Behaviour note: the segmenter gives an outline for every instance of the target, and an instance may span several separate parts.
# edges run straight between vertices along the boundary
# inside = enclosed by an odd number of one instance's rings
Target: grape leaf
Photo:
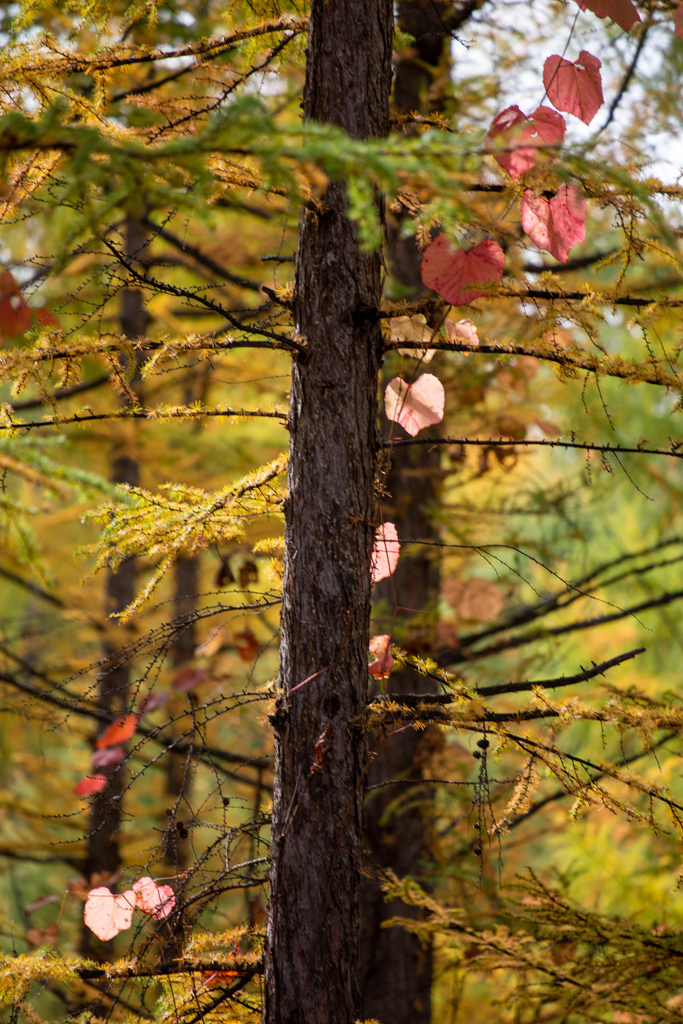
[[[515,105],[504,110],[494,118],[487,136],[492,142],[505,147],[505,151],[493,152],[494,159],[515,179],[538,163],[538,149],[542,146],[556,146],[562,144],[566,129],[566,122],[560,114],[548,107],[541,106],[528,117]]]
[[[626,32],[637,22],[641,22],[642,20],[632,0],[577,0],[579,7],[584,11],[588,9],[601,18],[608,17]]]
[[[448,340],[452,343],[464,342],[473,346],[478,346],[479,342],[476,325],[469,319],[462,319],[456,322],[446,318],[445,327]]]
[[[134,891],[129,890],[119,895],[115,895],[105,886],[91,889],[88,895],[84,911],[84,921],[88,928],[103,941],[107,941],[115,937],[120,931],[130,928],[132,923],[132,915],[135,904],[136,895]]]
[[[445,397],[443,385],[433,374],[423,374],[410,386],[398,376],[391,380],[385,391],[385,410],[388,419],[399,423],[411,436],[415,436],[421,429],[439,422],[443,419]]]
[[[579,118],[586,124],[590,123],[603,102],[603,96],[600,71],[601,61],[583,49],[576,63],[572,63],[558,55],[553,55],[544,62],[543,81],[550,102],[559,110],[566,111]]]
[[[175,896],[172,888],[167,885],[158,885],[150,876],[144,876],[134,883],[133,887],[136,897],[136,904],[138,908],[152,915],[155,919],[160,920],[166,918],[173,910],[175,906]]]
[[[475,285],[489,284],[501,279],[505,260],[504,254],[498,243],[492,240],[485,240],[468,251],[453,248],[442,233],[425,250],[421,267],[421,277],[425,286],[432,289],[454,306],[463,305],[488,294],[488,290],[483,290]]]
[[[398,354],[414,358],[419,358],[424,363],[430,362],[435,353],[434,349],[426,348],[434,332],[422,315],[411,316],[392,317],[389,322],[392,343],[402,342],[413,342],[423,345],[422,350],[397,348]]]
[[[390,635],[376,635],[371,638],[369,644],[369,650],[375,660],[369,664],[368,669],[369,674],[379,678],[388,678],[390,671],[394,664],[394,660],[391,653],[390,640]]]
[[[537,246],[548,251],[561,262],[566,263],[570,250],[577,244],[585,240],[585,227],[586,205],[585,199],[574,184],[564,184],[553,198],[548,200],[541,196],[537,196],[528,190],[524,193],[521,203],[521,221],[523,229]]]
[[[395,570],[398,560],[400,549],[396,527],[392,522],[385,522],[377,530],[372,554],[371,569],[371,579],[373,583],[391,575]]]

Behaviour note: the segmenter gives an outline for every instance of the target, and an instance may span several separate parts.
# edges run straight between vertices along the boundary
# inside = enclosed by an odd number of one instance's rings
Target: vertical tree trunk
[[[179,754],[172,750],[167,754],[166,773],[166,793],[174,804],[179,800],[179,815],[192,817],[189,799],[192,786],[192,767],[187,754]],[[177,616],[190,616],[196,610],[199,581],[199,560],[196,555],[178,559],[175,569],[175,612]],[[174,668],[180,668],[193,660],[196,643],[196,633],[195,622],[191,620],[173,642],[170,654]],[[178,873],[186,867],[188,860],[188,836],[184,840],[176,830],[170,835],[166,850],[166,860],[171,873]],[[181,730],[180,726],[170,725],[166,731],[169,736]]]
[[[393,916],[407,917],[420,913],[398,901],[386,902],[372,866],[390,869],[399,876],[419,877],[429,856],[432,839],[433,788],[421,782],[431,743],[441,738],[434,726],[423,733],[408,728],[389,736],[374,736],[371,742],[375,753],[368,775],[368,784],[383,787],[370,792],[366,805],[366,848],[369,858],[369,874],[363,879],[362,898],[361,978],[363,1018],[376,1018],[383,1024],[428,1024],[431,1019],[432,947],[401,927],[382,927]],[[425,0],[402,0],[398,5],[398,25],[413,36],[414,44],[402,50],[397,60],[392,103],[400,113],[427,112],[443,108],[443,97],[433,85],[440,78],[447,82],[451,22],[460,15],[452,4]],[[436,539],[432,515],[439,499],[441,452],[437,446],[433,449],[399,447],[392,452],[390,470],[385,481],[384,517],[394,522],[400,537]],[[406,608],[434,614],[439,592],[439,568],[430,548],[421,548],[416,554],[403,554],[391,581],[379,585],[375,596],[399,607],[398,620],[415,617]],[[388,219],[388,255],[393,276],[413,292],[411,298],[418,298],[422,290],[419,255],[413,235],[404,235],[400,214]],[[435,693],[438,687],[434,681],[409,670],[393,672],[390,679],[391,693]],[[423,624],[398,641],[412,653],[423,654],[433,646]],[[386,786],[393,779],[415,781],[415,785]],[[393,425],[395,436],[406,436],[399,426]]]
[[[271,1024],[354,1024],[360,1013],[358,975],[359,903],[362,851],[362,795],[366,745],[363,722],[366,699],[370,584],[376,451],[377,382],[382,342],[377,312],[381,285],[381,256],[360,252],[354,227],[347,219],[343,185],[329,187],[322,204],[302,213],[296,275],[295,327],[308,352],[293,368],[290,414],[290,455],[285,536],[286,547],[281,649],[281,684],[284,694],[273,716],[276,740],[276,773],[273,809],[271,886],[267,937],[264,1021]],[[386,135],[391,72],[392,4],[389,0],[312,0],[303,117],[337,124],[357,138]]]
[[[86,874],[92,885],[107,884],[106,877],[117,872],[120,866],[119,834],[122,817],[122,796],[124,772],[120,765],[97,770],[109,776],[108,787],[92,799],[89,827]],[[99,677],[97,703],[101,709],[110,712],[127,711],[129,700],[129,666],[126,659],[108,640],[104,645],[104,655],[109,661]],[[122,564],[118,572],[108,571],[105,592],[107,614],[121,612],[131,603],[135,595],[136,570],[134,559]],[[121,313],[121,329],[127,338],[134,339],[144,334],[150,319],[144,307],[142,291],[127,287],[122,294]],[[139,481],[139,468],[137,460],[117,446],[117,453],[111,463],[111,480],[135,486]],[[102,942],[85,926],[81,943],[81,954],[100,960],[110,959],[113,947],[111,942]],[[139,258],[145,246],[146,238],[142,224],[129,220],[126,224],[126,255],[131,259]],[[97,736],[105,730],[107,724],[101,723]]]

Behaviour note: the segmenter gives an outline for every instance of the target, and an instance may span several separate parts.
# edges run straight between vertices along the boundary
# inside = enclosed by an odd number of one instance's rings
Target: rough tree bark
[[[377,312],[381,285],[381,256],[360,252],[354,227],[347,218],[344,186],[334,183],[320,203],[302,213],[296,271],[295,328],[307,352],[293,368],[290,410],[290,455],[285,535],[285,578],[281,627],[281,686],[284,692],[274,713],[276,773],[273,807],[271,887],[267,935],[264,1021],[273,1024],[353,1024],[360,1015],[358,964],[362,846],[362,790],[367,761],[363,720],[366,700],[371,555],[374,533],[377,389],[382,342]],[[394,7],[390,0],[312,0],[303,116],[338,125],[357,139],[387,134]]]

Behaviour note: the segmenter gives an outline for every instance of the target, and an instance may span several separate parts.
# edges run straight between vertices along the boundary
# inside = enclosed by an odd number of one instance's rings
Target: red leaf
[[[507,108],[494,118],[487,136],[490,140],[506,148],[506,152],[493,152],[494,158],[514,179],[538,163],[538,148],[542,146],[554,146],[562,144],[566,129],[566,123],[560,114],[548,107],[540,106],[528,119],[516,105]]]
[[[683,38],[683,2],[675,10],[673,14],[674,28],[674,35],[679,38]]]
[[[504,254],[498,243],[492,240],[483,241],[468,251],[453,248],[443,234],[437,237],[424,252],[421,268],[422,280],[425,286],[434,290],[451,304],[456,306],[468,303],[479,297],[487,295],[489,291],[469,286],[492,283],[501,279],[505,260]]]
[[[0,275],[0,334],[12,337],[22,335],[33,325],[33,315],[31,309],[26,303],[21,293],[21,288],[9,270],[4,270]]]
[[[601,18],[608,17],[626,32],[637,22],[642,20],[637,10],[631,0],[577,0],[579,7],[583,10],[588,9]]]
[[[144,876],[133,884],[133,889],[136,895],[136,904],[138,908],[152,915],[155,919],[160,920],[165,918],[171,913],[175,906],[175,896],[172,888],[167,885],[159,886],[150,876]]]
[[[550,56],[544,64],[543,81],[550,102],[559,110],[566,111],[579,118],[586,124],[590,123],[603,102],[603,97],[600,72],[601,61],[583,49],[575,64],[557,55]]]
[[[124,759],[125,755],[123,748],[119,746],[101,749],[94,752],[91,759],[91,764],[93,768],[103,768],[120,762]]]
[[[373,583],[391,575],[395,570],[398,560],[400,549],[396,527],[392,522],[385,522],[377,530],[372,554],[371,569],[371,579]]]
[[[535,110],[530,116],[531,125],[528,126],[523,135],[524,140],[539,146],[558,146],[563,143],[566,130],[566,122],[561,114],[549,107],[542,105]]]
[[[371,638],[369,644],[369,650],[375,660],[368,667],[369,674],[377,677],[388,678],[390,671],[394,664],[394,660],[391,653],[390,640],[390,635],[378,635]]]
[[[4,270],[0,275],[0,336],[16,337],[23,334],[35,324],[59,326],[57,320],[51,312],[45,306],[35,310],[27,304],[21,292],[21,288],[9,270]]]
[[[84,911],[84,922],[103,942],[113,938],[121,931],[131,927],[132,921],[132,915],[135,904],[135,892],[131,890],[119,895],[114,895],[107,887],[103,886],[91,890],[88,895]]]
[[[98,750],[108,747],[123,744],[132,737],[136,730],[137,724],[137,716],[131,713],[120,717],[111,724],[96,740],[96,746]]]
[[[537,246],[548,251],[560,262],[566,263],[570,250],[577,244],[585,240],[585,226],[586,206],[585,199],[574,184],[562,186],[551,200],[535,195],[529,190],[525,191],[521,203],[521,221],[523,229]]]
[[[179,672],[172,681],[172,688],[177,692],[188,692],[194,689],[205,681],[207,674],[206,669],[187,667]]]
[[[385,392],[385,410],[388,419],[398,423],[413,437],[423,428],[438,423],[443,419],[445,396],[443,385],[433,374],[422,374],[412,386],[407,384],[401,378],[395,377],[388,385]]]
[[[99,774],[94,776],[84,778],[74,787],[74,791],[77,795],[82,796],[90,795],[101,792],[108,785],[108,780],[106,776]]]

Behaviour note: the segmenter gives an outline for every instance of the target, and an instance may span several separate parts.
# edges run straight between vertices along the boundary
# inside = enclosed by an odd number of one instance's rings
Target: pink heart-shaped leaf
[[[387,678],[394,663],[390,645],[390,635],[376,635],[371,638],[369,644],[369,650],[375,660],[368,667],[369,674],[379,678]]]
[[[515,179],[538,163],[538,147],[562,145],[566,129],[566,122],[562,116],[548,107],[540,106],[528,119],[516,105],[507,108],[494,118],[487,136],[492,142],[505,147],[505,151],[493,153],[495,160]]]
[[[399,377],[394,378],[387,387],[385,393],[385,410],[388,419],[399,423],[411,436],[415,436],[421,429],[439,422],[443,419],[445,397],[443,385],[433,374],[422,374],[414,384],[409,385]]]
[[[566,130],[566,121],[558,112],[549,107],[542,105],[535,110],[530,116],[530,122],[523,131],[523,140],[537,147],[544,146],[558,146],[563,143]]]
[[[132,916],[135,905],[135,892],[131,890],[119,895],[115,895],[105,886],[91,889],[88,894],[84,910],[84,921],[88,928],[103,941],[107,941],[115,937],[120,931],[130,928],[132,921]]]
[[[570,250],[585,239],[586,201],[574,183],[561,187],[552,199],[548,200],[541,196],[537,196],[528,190],[524,193],[521,203],[521,221],[524,231],[539,248],[549,251],[560,262],[566,263]]]
[[[500,246],[493,240],[483,241],[468,251],[453,248],[442,233],[425,250],[421,266],[422,280],[426,287],[433,289],[449,303],[456,306],[468,303],[479,297],[487,295],[488,291],[475,286],[485,284],[490,284],[501,279],[505,260],[504,254]]]
[[[373,583],[391,575],[395,570],[398,561],[400,549],[396,527],[392,522],[385,522],[376,531],[371,563],[371,579]]]
[[[446,318],[445,324],[445,328],[448,340],[452,343],[466,343],[475,347],[479,345],[478,335],[476,325],[469,319],[462,319],[456,322]]]
[[[550,102],[559,110],[566,111],[582,120],[586,125],[590,123],[603,102],[603,96],[600,71],[601,61],[583,49],[579,55],[577,62],[573,63],[556,54],[544,61],[543,82]]]
[[[141,878],[132,885],[136,896],[136,905],[142,910],[152,915],[155,919],[160,920],[165,918],[171,913],[175,906],[175,896],[172,888],[167,885],[158,885],[149,875]]]

